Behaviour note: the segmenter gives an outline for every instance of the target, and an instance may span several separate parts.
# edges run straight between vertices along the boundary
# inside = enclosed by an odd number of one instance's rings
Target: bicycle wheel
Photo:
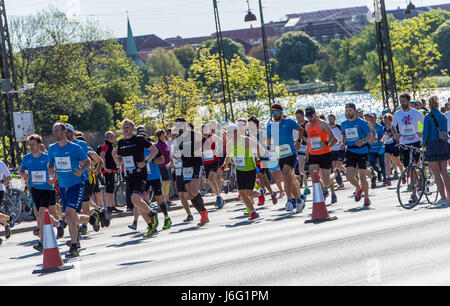
[[[439,193],[438,190],[435,180],[435,178],[432,172],[429,168],[426,168],[424,173],[425,173],[426,178],[425,187],[425,196],[429,204],[435,205],[438,200]]]
[[[21,214],[22,210],[21,201],[16,198],[17,199],[12,200],[8,194],[5,194],[3,201],[0,204],[0,210],[3,214],[10,215],[13,213],[15,214],[15,220],[16,222],[19,218]]]
[[[416,165],[409,165],[401,174],[397,186],[397,195],[399,202],[402,207],[406,209],[410,209],[414,208],[418,204],[419,204],[421,199],[424,194],[425,186],[425,182],[424,173],[422,169]],[[409,172],[411,175],[407,176]]]
[[[125,206],[127,201],[126,196],[126,184],[123,182],[122,182],[115,188],[114,192],[114,196],[115,206],[120,207],[121,207]]]

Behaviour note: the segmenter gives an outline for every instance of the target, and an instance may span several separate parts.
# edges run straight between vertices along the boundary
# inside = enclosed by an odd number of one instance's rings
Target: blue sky
[[[7,13],[13,16],[34,14],[38,11],[52,5],[72,15],[76,15],[79,19],[88,18],[98,20],[102,26],[109,29],[115,37],[126,37],[126,11],[128,11],[134,35],[156,34],[162,38],[173,37],[179,35],[183,37],[189,37],[211,35],[215,30],[212,0],[5,0]],[[265,22],[284,20],[286,14],[305,12],[334,8],[339,8],[365,5],[369,6],[370,0],[344,0],[340,1],[320,0],[263,0]],[[247,0],[218,0],[222,30],[230,30],[250,27],[243,20],[247,10]],[[445,0],[414,0],[413,3],[417,6],[422,6],[449,3]],[[388,9],[393,9],[399,6],[405,8],[408,0],[386,0]],[[256,13],[258,12],[258,0],[249,0],[251,9]],[[259,21],[252,25],[258,26]]]

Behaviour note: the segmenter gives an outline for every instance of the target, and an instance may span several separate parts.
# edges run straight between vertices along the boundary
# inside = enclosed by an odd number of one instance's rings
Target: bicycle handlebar
[[[414,146],[402,144],[397,144],[396,147],[399,147],[405,149],[405,150],[408,149],[419,152],[421,152],[423,150],[420,146],[419,148]]]

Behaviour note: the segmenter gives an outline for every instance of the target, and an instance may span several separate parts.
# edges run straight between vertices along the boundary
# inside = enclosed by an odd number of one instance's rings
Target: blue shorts
[[[84,187],[85,189],[84,183],[82,183],[70,187],[68,188],[64,188],[60,187],[60,195],[62,203],[62,211],[65,213],[67,207],[74,209],[79,213],[81,212],[82,205],[84,193]]]

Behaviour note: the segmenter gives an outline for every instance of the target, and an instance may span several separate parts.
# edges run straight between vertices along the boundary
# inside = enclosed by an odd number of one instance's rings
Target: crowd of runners
[[[88,224],[96,232],[111,225],[112,214],[118,210],[114,207],[114,195],[116,176],[121,175],[126,182],[128,209],[133,211],[133,221],[129,228],[136,231],[139,215],[148,225],[143,238],[151,237],[161,230],[168,230],[173,224],[169,214],[171,185],[175,190],[187,215],[183,222],[194,221],[190,203],[200,215],[197,225],[202,227],[210,221],[199,186],[206,180],[216,199],[215,204],[219,210],[226,204],[221,194],[228,193],[229,185],[223,174],[227,168],[235,171],[239,199],[247,206],[245,213],[250,221],[260,217],[254,205],[264,206],[267,194],[273,205],[281,202],[285,209],[300,214],[305,209],[306,199],[311,193],[311,172],[318,171],[325,199],[332,204],[338,203],[337,191],[344,188],[344,180],[354,187],[354,202],[363,201],[364,208],[372,205],[368,188],[387,187],[409,165],[410,152],[398,144],[427,148],[427,158],[435,175],[442,204],[450,199],[450,182],[447,173],[448,150],[436,152],[437,144],[429,145],[443,134],[448,134],[450,98],[442,113],[436,96],[430,97],[428,107],[423,102],[413,101],[407,93],[400,95],[400,109],[393,113],[385,110],[380,114],[366,113],[351,102],[345,105],[345,122],[337,123],[335,114],[317,114],[313,106],[297,110],[294,118],[287,118],[281,104],[271,105],[271,119],[266,125],[254,116],[240,119],[224,128],[215,120],[196,127],[182,118],[176,119],[169,130],[157,130],[153,143],[145,126],[135,126],[132,120],[123,119],[121,140],[117,141],[113,131],[105,133],[105,142],[95,150],[88,146],[82,133],[75,130],[72,125],[59,122],[55,123],[52,131],[55,142],[46,150],[39,135],[29,135],[28,140],[30,153],[23,158],[19,173],[27,183],[32,195],[37,222],[34,234],[40,238],[33,248],[39,252],[43,251],[43,228],[44,212],[48,210],[59,239],[64,238],[66,229],[69,234],[67,258],[79,257],[80,238],[89,233]],[[0,202],[4,194],[4,186],[12,177],[4,163],[0,162]],[[4,226],[6,239],[10,238],[15,217],[0,213],[0,223]],[[151,188],[157,205],[151,205],[149,195]],[[104,193],[99,189],[99,177],[103,177]],[[413,153],[414,162],[419,162],[419,156]],[[165,220],[160,224],[159,211]]]

